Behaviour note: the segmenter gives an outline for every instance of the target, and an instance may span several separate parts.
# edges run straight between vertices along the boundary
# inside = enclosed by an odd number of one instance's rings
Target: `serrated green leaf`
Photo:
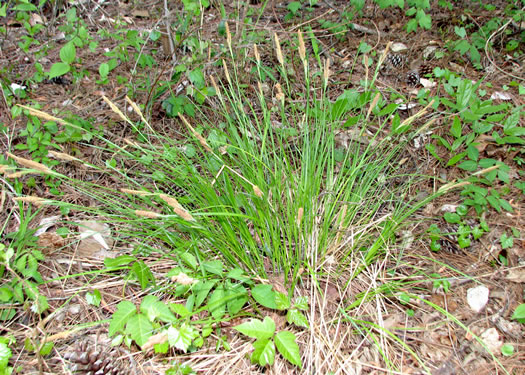
[[[167,331],[168,339],[171,347],[174,347],[184,352],[187,352],[193,340],[199,336],[198,332],[191,326],[187,323],[183,323],[181,327],[178,329],[172,326],[169,327]]]
[[[117,305],[117,309],[113,315],[108,329],[108,333],[111,338],[116,332],[122,331],[122,330],[128,321],[133,315],[137,314],[137,311],[135,305],[129,301],[122,301]]]
[[[125,331],[137,344],[142,347],[148,340],[152,335],[153,327],[148,318],[143,314],[134,314],[127,322]]]
[[[295,299],[294,305],[297,309],[305,311],[308,310],[308,297],[306,296],[300,296]]]
[[[264,284],[258,284],[251,289],[252,295],[256,302],[265,307],[272,309],[276,309],[277,307],[275,300],[275,293],[272,288],[272,285]]]
[[[295,308],[291,308],[293,309],[288,310],[286,318],[288,323],[293,324],[300,327],[309,328],[309,324],[308,321],[302,312]]]
[[[273,336],[275,329],[275,324],[273,320],[268,316],[264,318],[264,322],[257,319],[251,319],[250,321],[246,322],[234,327],[233,328],[247,336],[260,340],[267,339]]]
[[[288,309],[291,305],[290,300],[287,295],[279,292],[275,292],[275,302],[278,310],[284,310]]]
[[[292,332],[286,331],[280,331],[275,336],[275,344],[280,354],[291,363],[301,368],[302,364],[299,348],[296,342],[296,336]]]
[[[171,323],[177,320],[167,305],[160,301],[159,301],[157,297],[152,295],[148,295],[144,297],[144,298],[140,306],[140,311],[146,315],[151,322],[155,321],[157,319],[167,323]]]
[[[132,266],[131,269],[132,273],[136,276],[139,282],[142,289],[143,291],[148,286],[150,281],[154,281],[154,277],[151,271],[147,265],[141,260],[137,260]]]
[[[252,363],[256,363],[263,367],[267,365],[271,366],[274,362],[275,356],[275,345],[273,341],[268,339],[261,339],[263,340],[258,340],[253,343],[254,351],[252,354],[251,359]]]
[[[507,236],[507,234],[505,233],[503,233],[500,238],[500,242],[503,250],[511,247],[513,246],[513,237],[511,236]]]

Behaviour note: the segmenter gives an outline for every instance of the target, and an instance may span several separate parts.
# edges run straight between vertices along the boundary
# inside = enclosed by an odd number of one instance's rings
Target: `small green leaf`
[[[275,295],[275,301],[278,310],[284,310],[288,309],[291,305],[290,300],[287,295],[279,292],[276,292]]]
[[[211,315],[216,319],[219,320],[225,315],[226,308],[225,292],[222,285],[214,290],[209,299],[208,304]]]
[[[96,289],[92,292],[94,293],[86,293],[86,300],[88,304],[99,307],[101,300],[101,294],[99,290],[97,289]]]
[[[460,27],[456,26],[454,28],[455,33],[462,39],[465,39],[466,35],[466,31],[464,27]]]
[[[46,356],[51,353],[52,350],[54,346],[54,342],[50,341],[44,344],[40,350],[39,354],[42,356]]]
[[[191,314],[190,313],[190,312],[184,305],[175,303],[171,303],[169,307],[170,307],[171,311],[180,316],[183,318]]]
[[[151,271],[147,265],[141,260],[138,260],[133,264],[131,268],[131,272],[136,276],[139,282],[142,289],[143,291],[148,286],[150,281],[154,282],[155,279]]]
[[[127,321],[125,333],[129,335],[137,344],[142,347],[148,340],[152,335],[153,327],[148,318],[143,314],[135,314]]]
[[[308,297],[306,296],[300,296],[295,299],[294,306],[295,307],[300,310],[304,311],[308,310]]]
[[[273,320],[268,316],[264,318],[264,322],[257,319],[252,319],[247,322],[234,327],[233,328],[238,331],[247,336],[261,340],[267,339],[273,336],[275,329],[275,324]]]
[[[461,220],[460,216],[457,213],[447,212],[443,215],[445,220],[445,221],[452,224],[459,223]]]
[[[70,65],[62,62],[58,63],[56,63],[52,65],[50,70],[48,74],[49,79],[53,79],[53,78],[61,76],[69,72],[70,70]]]
[[[126,265],[130,264],[132,262],[136,261],[136,258],[132,256],[128,255],[122,255],[115,258],[105,258],[104,261],[104,265],[108,268],[115,268]]]
[[[60,49],[60,53],[59,53],[61,61],[64,63],[69,65],[74,62],[76,55],[76,50],[75,46],[72,42],[68,42]]]
[[[12,351],[11,350],[6,343],[1,342],[0,345],[0,370],[4,370],[7,368],[8,362],[12,355]]]
[[[223,270],[224,266],[222,262],[219,260],[213,260],[215,261],[210,261],[202,262],[201,267],[206,271],[211,273],[222,277],[223,275]]]
[[[198,332],[190,325],[184,322],[179,329],[172,326],[169,327],[167,331],[168,339],[171,347],[174,347],[184,352],[187,352],[193,340],[199,336]]]
[[[198,269],[197,268],[197,261],[196,257],[192,254],[188,252],[187,252],[180,254],[181,259],[185,262],[184,263],[194,270]]]
[[[520,304],[515,310],[511,318],[511,319],[516,320],[521,323],[525,323],[525,304]]]
[[[216,285],[216,281],[209,280],[211,281],[205,281],[207,282],[200,281],[196,284],[195,285],[193,289],[195,294],[195,306],[196,308],[200,306],[204,301],[207,297],[211,289]]]
[[[251,289],[252,295],[256,302],[265,307],[272,309],[277,309],[277,305],[275,301],[275,293],[272,288],[272,285],[264,284],[258,284]]]
[[[295,14],[301,7],[301,3],[297,1],[293,1],[288,4],[287,8],[291,13]]]
[[[291,363],[301,368],[302,364],[299,347],[295,341],[296,337],[292,332],[286,331],[280,331],[275,336],[275,344],[277,348],[281,355]]]
[[[513,237],[511,236],[507,236],[507,234],[505,233],[503,233],[500,238],[500,242],[503,250],[511,247],[513,246]]]
[[[459,117],[460,116],[455,116],[451,127],[450,132],[455,138],[460,138],[462,134],[462,128],[461,121]]]
[[[122,330],[130,318],[136,314],[137,312],[135,305],[129,301],[122,301],[117,305],[117,309],[113,315],[110,322],[108,330],[109,336],[113,336],[117,332]]]
[[[234,298],[228,299],[227,303],[227,307],[229,314],[233,316],[239,312],[248,300],[248,293],[245,287],[240,284],[226,290],[226,296],[229,297],[235,295],[238,297]]]
[[[505,343],[507,344],[502,345],[501,349],[501,353],[505,356],[512,356],[514,353],[514,346],[511,344]]]
[[[99,73],[102,78],[106,78],[108,76],[109,70],[109,65],[106,63],[101,63],[99,67]]]
[[[309,328],[309,324],[308,321],[302,312],[295,308],[291,308],[293,309],[288,310],[286,317],[288,323],[293,324],[300,327]]]
[[[275,345],[273,341],[268,339],[260,339],[253,343],[254,348],[254,352],[252,354],[251,359],[252,363],[258,363],[260,366],[273,365],[275,356]]]

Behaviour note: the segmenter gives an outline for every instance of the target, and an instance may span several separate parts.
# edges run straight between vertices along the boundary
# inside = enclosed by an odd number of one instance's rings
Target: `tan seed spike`
[[[121,188],[120,191],[127,194],[134,195],[143,196],[154,195],[154,193],[146,192],[146,191],[127,189],[125,188]]]
[[[300,227],[304,213],[304,208],[302,207],[301,206],[298,210],[296,221],[297,226]]]
[[[227,80],[230,84],[231,86],[231,81],[228,68],[225,60],[222,61],[225,74]]]
[[[31,174],[27,171],[22,171],[18,172],[7,174],[6,175],[7,178],[12,179],[19,178],[28,174]]]
[[[37,206],[40,206],[46,203],[49,203],[50,201],[40,197],[34,196],[25,196],[23,197],[16,197],[12,199],[15,201],[19,201],[33,204]]]
[[[146,125],[151,131],[152,129],[150,125],[146,120],[143,115],[138,105],[134,102],[126,95],[125,98],[127,102],[131,105],[135,112],[139,115],[141,119]]]
[[[24,109],[28,110],[31,115],[41,118],[48,121],[52,121],[63,124],[64,125],[73,125],[59,118],[50,115],[42,111],[29,107],[23,105],[17,104],[20,107]]]
[[[304,65],[306,65],[306,52],[304,40],[302,34],[302,33],[299,29],[298,34],[299,51],[299,55]]]
[[[153,218],[154,219],[163,216],[158,213],[152,211],[140,210],[135,210],[134,213],[138,216],[149,218]]]
[[[199,140],[200,144],[204,147],[206,151],[211,152],[213,152],[212,151],[211,147],[207,144],[207,142],[204,137],[195,130],[180,112],[179,116],[184,123],[189,129],[192,134]]]
[[[388,42],[386,47],[385,48],[385,49],[380,57],[378,62],[378,66],[381,66],[386,58],[387,55],[391,45],[392,45],[392,41]]]
[[[226,33],[227,39],[227,45],[230,50],[232,49],[232,38],[229,27],[228,23],[226,21],[225,26]]]
[[[55,172],[46,166],[40,163],[30,160],[19,157],[16,156],[8,152],[7,155],[13,159],[19,164],[27,168],[34,169],[46,174],[58,175]]]
[[[279,38],[277,34],[278,33],[274,33],[274,37],[276,53],[278,61],[281,65],[284,70],[284,61],[281,49]]]
[[[256,44],[252,45],[254,46],[254,55],[257,62],[259,64],[261,63],[260,54],[259,56],[258,48]]]
[[[327,86],[329,77],[330,77],[331,72],[330,69],[330,61],[327,57],[324,61],[323,77],[325,86]]]
[[[195,220],[191,214],[183,208],[180,204],[175,198],[165,194],[160,194],[159,197],[166,202],[169,206],[173,208],[174,212],[179,216],[185,220],[190,221],[195,221]]]
[[[109,100],[106,96],[102,95],[103,100],[107,103],[110,107],[121,119],[130,124],[133,125],[133,124],[120,110],[116,105]]]
[[[262,198],[264,194],[263,193],[261,189],[256,185],[252,185],[253,190],[255,195],[260,198]]]
[[[67,161],[79,161],[83,162],[81,160],[68,154],[60,152],[53,151],[49,151],[49,154],[55,158],[60,160]]]
[[[368,110],[366,118],[368,119],[371,113],[376,106],[378,101],[379,101],[380,97],[380,93],[377,93],[372,102]]]
[[[210,79],[218,97],[219,97],[219,99],[222,103],[222,95],[220,90],[215,81],[215,80],[213,76],[210,76]]]

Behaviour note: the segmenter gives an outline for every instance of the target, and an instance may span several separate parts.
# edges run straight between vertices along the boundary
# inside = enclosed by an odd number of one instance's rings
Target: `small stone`
[[[476,287],[468,289],[467,292],[467,301],[472,310],[478,313],[485,307],[488,301],[489,294],[489,290],[486,286],[481,285]]]
[[[408,50],[408,48],[405,44],[401,43],[397,42],[399,43],[393,43],[391,46],[390,50],[394,52],[399,52],[403,51]]]

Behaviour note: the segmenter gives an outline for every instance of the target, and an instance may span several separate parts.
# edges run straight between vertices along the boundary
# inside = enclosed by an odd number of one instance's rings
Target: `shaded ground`
[[[516,355],[505,357],[498,352],[497,358],[510,373],[525,373],[523,326],[510,320],[513,311],[523,300],[523,261],[525,257],[524,196],[513,185],[509,194],[514,213],[488,211],[483,216],[492,230],[466,249],[460,249],[453,240],[444,239],[442,251],[431,252],[425,231],[434,222],[445,232],[452,232],[442,218],[444,205],[456,205],[463,200],[455,190],[432,203],[414,218],[414,228],[407,235],[409,243],[392,250],[405,252],[403,265],[387,255],[383,270],[359,278],[349,286],[345,286],[345,278],[324,280],[326,297],[311,302],[318,314],[334,315],[355,294],[366,291],[371,286],[391,281],[385,269],[404,274],[412,281],[407,291],[423,297],[450,314],[448,321],[433,306],[420,302],[414,304],[415,316],[408,317],[398,299],[384,298],[381,324],[395,332],[437,374],[494,374],[497,366],[491,357],[485,354],[471,334],[479,336],[496,332],[497,340],[514,345]],[[482,54],[482,69],[475,69],[468,58],[446,48],[447,40],[456,39],[454,28],[464,25],[466,16],[480,25],[497,16],[505,18],[505,1],[493,3],[498,10],[489,11],[469,1],[457,2],[451,12],[435,5],[428,12],[432,17],[433,28],[408,34],[403,29],[408,19],[401,10],[365,6],[363,14],[349,21],[344,14],[346,1],[323,1],[308,11],[305,5],[296,16],[285,22],[288,5],[274,0],[263,4],[242,6],[224,4],[234,45],[239,47],[236,63],[239,81],[255,86],[250,61],[254,55],[252,43],[258,44],[262,60],[269,66],[279,64],[269,37],[278,32],[285,56],[295,58],[296,29],[311,27],[320,44],[321,56],[331,61],[330,95],[334,100],[345,90],[358,87],[366,74],[357,51],[364,41],[371,49],[369,55],[375,62],[389,42],[406,44],[406,63],[380,73],[376,85],[387,93],[390,88],[417,104],[417,90],[406,81],[407,74],[425,65],[446,68],[474,81],[483,79],[488,93],[505,92],[516,106],[524,104],[516,85],[504,90],[514,76],[523,80],[523,58],[514,58],[504,50],[508,35],[494,34],[492,50]],[[133,131],[100,99],[103,94],[122,108],[126,108],[125,95],[144,105],[155,130],[173,137],[182,137],[183,129],[178,119],[171,118],[161,103],[171,92],[158,93],[157,89],[169,81],[171,90],[187,90],[184,75],[173,81],[174,64],[162,39],[146,44],[142,52],[155,57],[151,65],[138,66],[135,58],[119,62],[104,85],[97,83],[99,64],[108,60],[99,51],[114,49],[120,42],[102,38],[95,53],[86,48],[76,50],[87,76],[77,81],[68,73],[62,80],[34,82],[34,56],[46,45],[50,46],[47,55],[40,60],[46,72],[59,57],[61,16],[40,35],[42,45],[30,47],[26,54],[16,44],[24,33],[20,23],[7,15],[8,34],[2,38],[0,61],[3,81],[29,85],[28,96],[19,103],[39,102],[43,111],[62,117],[72,113],[102,127],[105,137],[118,140],[133,136]],[[82,337],[107,349],[107,326],[101,325],[76,331],[78,325],[110,318],[123,294],[129,299],[141,295],[140,287],[95,275],[50,282],[40,289],[49,298],[51,314],[41,320],[24,306],[17,306],[17,314],[3,327],[3,333],[15,335],[20,348],[26,337],[39,342],[44,330],[47,336],[59,335],[53,351],[48,357],[38,357],[21,350],[15,353],[12,364],[22,373],[66,373],[68,362],[64,357]],[[320,321],[314,330],[327,340],[313,343],[306,334],[300,337],[302,353],[319,356],[316,369],[310,367],[310,373],[336,371],[352,374],[388,373],[372,342],[352,333],[355,328],[348,324]],[[214,345],[188,356],[173,353],[166,358],[134,350],[108,354],[123,363],[123,368],[146,374],[163,373],[172,358],[182,363],[187,360],[199,373],[258,373],[245,357],[250,347],[225,325],[224,329],[233,350],[216,354]],[[225,79],[220,59],[229,60],[221,30],[221,7],[217,5],[202,11],[202,25],[195,21],[181,37],[204,41],[202,54],[181,45],[175,52],[176,59],[190,67],[202,65],[205,75]],[[125,2],[116,4],[82,3],[78,13],[94,34],[98,30],[112,30],[117,19],[128,24],[127,29],[149,30],[158,24],[164,8],[161,1],[139,4]],[[65,242],[58,236],[50,234],[39,239],[46,257],[41,266],[42,276],[46,279],[97,269],[104,258],[90,253],[80,254],[76,243]],[[405,172],[434,176],[445,182],[464,176],[458,168],[446,168],[422,147],[406,149],[407,161],[399,166]],[[23,117],[12,119],[5,99],[1,105],[0,123],[6,123],[9,135],[1,147],[11,150],[26,140],[18,134],[27,126]],[[517,180],[520,168],[514,159],[522,150],[488,140],[480,153],[510,165]],[[491,298],[482,314],[475,315],[466,302],[467,289],[477,286],[473,279],[489,287]],[[57,168],[58,172],[80,179],[92,179],[103,185],[116,186],[119,177],[96,175],[64,162]],[[407,374],[420,374],[421,366],[410,356],[386,344],[387,357]],[[82,144],[63,142],[61,151],[102,164],[108,155]],[[5,233],[16,231],[19,225],[15,215],[6,216],[15,206],[10,199],[2,198],[2,222],[7,222]],[[104,295],[100,308],[87,304],[83,295],[75,295],[88,283]],[[516,228],[522,234],[509,249],[501,249],[500,237],[508,228]],[[451,282],[448,294],[423,275],[437,273]],[[444,116],[434,124],[433,134],[448,137],[449,118]],[[374,320],[376,304],[359,306],[353,315]],[[73,189],[62,199],[86,206],[94,204]],[[50,187],[40,183],[24,193],[43,197],[51,196]],[[280,361],[266,373],[297,373],[296,369]],[[57,214],[49,209],[40,212],[31,223],[36,227],[41,219]],[[183,11],[179,3],[170,5],[174,19]],[[160,276],[173,265],[167,263],[152,270]],[[429,46],[444,54],[439,58],[433,53],[422,59]],[[424,189],[430,192],[437,187],[431,183],[423,187],[414,185],[414,191]],[[418,106],[404,113],[407,118],[419,110]],[[439,156],[447,160],[447,150],[438,149]],[[508,260],[507,268],[500,265],[501,255]],[[14,193],[3,186],[3,198]],[[41,14],[51,20],[50,9]],[[205,107],[207,115],[212,116],[213,108]],[[310,66],[319,66],[313,56]],[[19,156],[30,158],[28,153],[18,152]],[[238,22],[242,17],[253,22]],[[348,30],[352,22],[359,26]],[[412,277],[416,269],[420,276]],[[465,16],[466,7],[472,10]]]

